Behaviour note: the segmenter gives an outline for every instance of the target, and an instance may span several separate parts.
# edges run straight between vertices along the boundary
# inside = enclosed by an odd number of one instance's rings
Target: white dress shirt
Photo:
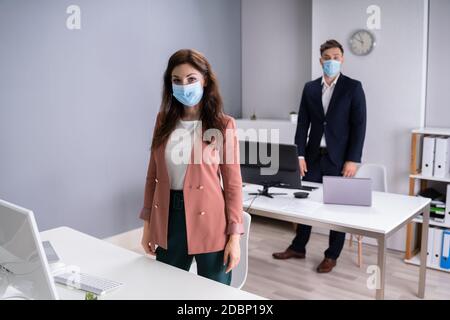
[[[337,82],[339,78],[340,74],[333,80],[333,82],[329,85],[328,85],[323,76],[321,81],[322,87],[322,102],[324,110],[324,114],[326,115],[332,96]],[[320,146],[325,148],[326,147],[326,143],[325,134],[323,134],[321,141]]]
[[[333,81],[330,85],[327,84],[325,80],[324,76],[322,76],[321,85],[322,83],[322,103],[324,110],[324,114],[326,115],[336,84],[340,76],[340,73]],[[326,148],[326,144],[325,133],[324,133],[321,139],[320,147]],[[303,156],[299,156],[300,160],[305,158]]]

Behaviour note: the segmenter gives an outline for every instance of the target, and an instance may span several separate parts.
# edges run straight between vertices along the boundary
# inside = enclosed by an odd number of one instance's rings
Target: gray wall
[[[450,70],[450,60],[448,56],[450,49],[450,44],[448,40],[450,28],[450,0],[430,0],[429,38],[428,83],[427,100],[426,125],[430,127],[441,127],[450,128],[450,90],[448,90]]]
[[[242,114],[244,118],[249,118],[255,111],[258,118],[279,119],[288,119],[290,111],[298,111],[301,94],[304,83],[310,80],[311,70],[311,0],[242,0]]]
[[[331,0],[318,0],[313,2],[313,50],[312,69],[314,78],[323,75],[319,60],[319,48],[321,43],[330,38],[335,38],[343,43],[346,52],[343,73],[362,82],[366,95],[368,111],[368,125],[363,161],[384,164],[388,170],[388,185],[391,192],[408,193],[408,179],[410,144],[410,130],[421,125],[424,93],[423,80],[425,75],[421,67],[426,60],[424,54],[424,41],[426,34],[424,29],[426,0],[380,0],[376,2],[381,8],[382,29],[373,31],[378,41],[374,52],[366,57],[358,57],[349,52],[348,39],[352,32],[359,28],[366,28],[366,8],[374,2],[367,0],[347,0],[338,2]]]
[[[163,72],[170,54],[179,48],[192,47],[204,52],[217,72],[224,97],[226,112],[240,117],[241,103],[241,73],[240,0],[151,0],[135,0],[130,3],[118,0],[30,1],[2,0],[0,4],[0,198],[34,210],[41,231],[64,224],[96,236],[104,237],[134,228],[141,224],[137,217],[143,202],[144,183],[149,155],[149,147],[156,113],[159,107]],[[66,9],[72,3],[82,7],[82,30],[72,32],[65,27]]]
[[[335,38],[343,43],[346,52],[343,73],[362,82],[366,94],[368,113],[368,125],[363,157],[363,162],[381,164],[387,166],[388,188],[390,192],[408,194],[410,142],[410,130],[422,126],[425,94],[425,89],[423,80],[426,75],[422,67],[426,61],[425,29],[427,0],[378,0],[376,4],[381,7],[381,30],[374,31],[377,41],[377,46],[371,55],[364,57],[357,57],[349,52],[348,39],[352,32],[359,28],[366,28],[366,8],[374,3],[372,0],[347,0],[343,1],[325,0],[315,0],[313,4],[313,65],[312,72],[314,77],[321,77],[322,71],[319,62],[319,48],[321,43],[330,38]],[[396,249],[404,250],[404,236],[401,231],[390,241],[389,246]]]

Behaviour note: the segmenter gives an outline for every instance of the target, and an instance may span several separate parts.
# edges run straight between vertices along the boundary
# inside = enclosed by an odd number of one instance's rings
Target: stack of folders
[[[442,201],[438,200],[433,200],[431,201],[430,210],[430,216],[434,221],[442,223],[445,223],[446,217],[446,203]]]
[[[433,188],[428,188],[423,190],[419,192],[418,197],[425,197],[431,199],[430,210],[430,218],[434,221],[441,223],[443,227],[444,226],[450,228],[450,183],[446,187],[446,194],[441,193]]]
[[[450,230],[443,229],[430,227],[428,237],[427,260],[427,266],[436,268],[440,268],[450,270]]]
[[[450,184],[447,184],[446,191],[446,195],[445,199],[443,198],[436,199],[431,201],[430,210],[430,216],[434,221],[439,222],[443,224],[443,226],[450,228]]]
[[[422,160],[422,176],[432,176],[442,178],[450,176],[450,137],[438,137],[426,136],[423,141]]]

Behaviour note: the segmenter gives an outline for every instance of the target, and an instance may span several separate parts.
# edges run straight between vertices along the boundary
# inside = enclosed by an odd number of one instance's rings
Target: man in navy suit
[[[357,163],[361,162],[366,128],[366,106],[365,95],[361,83],[346,76],[341,73],[341,67],[344,60],[344,51],[342,45],[335,40],[328,40],[320,48],[321,56],[320,60],[323,70],[323,76],[306,84],[302,94],[295,140],[298,150],[300,166],[300,171],[304,181],[321,182],[323,176],[336,176],[353,177],[357,170]],[[305,258],[306,248],[311,232],[311,226],[298,224],[296,236],[287,250],[273,254],[274,259]],[[344,245],[345,239],[345,233],[330,230],[329,247],[325,252],[325,258],[317,268],[317,272],[322,273],[330,272],[334,267]]]

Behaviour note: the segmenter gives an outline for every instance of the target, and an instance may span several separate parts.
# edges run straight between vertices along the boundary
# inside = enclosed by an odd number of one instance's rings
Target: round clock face
[[[374,35],[370,32],[366,30],[359,30],[354,33],[350,38],[350,47],[352,52],[356,55],[362,56],[367,55],[372,51],[375,45],[375,39]]]

